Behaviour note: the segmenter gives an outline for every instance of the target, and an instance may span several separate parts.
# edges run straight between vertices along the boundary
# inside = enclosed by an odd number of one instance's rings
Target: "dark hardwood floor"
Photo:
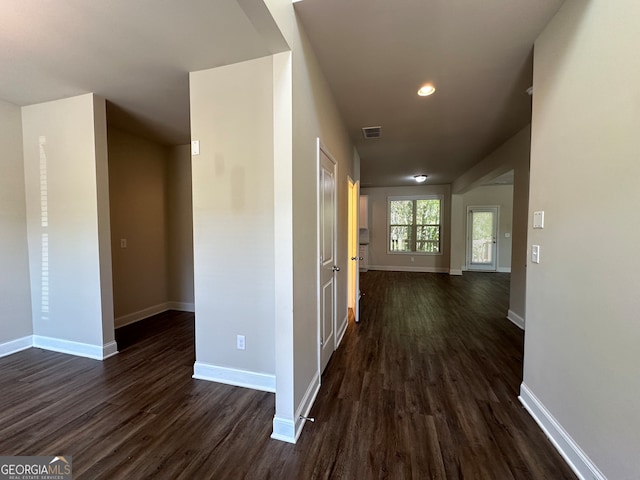
[[[323,375],[323,386],[311,413],[317,422],[307,424],[296,446],[269,439],[275,403],[273,394],[191,379],[194,357],[194,315],[172,311],[116,331],[120,354],[101,362],[32,348],[0,359],[0,455],[73,455],[74,479],[164,478],[169,479],[379,479],[572,479],[576,478],[517,400],[522,368],[523,333],[505,318],[508,302],[509,274],[466,273],[461,277],[421,273],[369,272],[362,275],[361,286],[364,293],[360,325],[351,323],[342,343]]]

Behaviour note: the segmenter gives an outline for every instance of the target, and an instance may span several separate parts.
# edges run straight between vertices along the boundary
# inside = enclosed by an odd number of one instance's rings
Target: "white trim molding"
[[[310,411],[315,401],[320,389],[320,376],[316,373],[312,379],[298,408],[297,409],[293,420],[291,419],[275,416],[273,420],[273,432],[270,438],[295,444],[299,437],[306,421],[303,417],[308,417]]]
[[[169,310],[174,310],[188,312],[195,312],[195,304],[193,303],[183,302],[171,301],[167,303],[168,309]]]
[[[33,343],[32,334],[27,336],[23,337],[6,342],[0,344],[0,357],[4,357],[32,347]]]
[[[195,379],[211,381],[236,386],[257,390],[275,393],[276,389],[275,375],[225,367],[195,361],[194,366],[194,373],[192,377]]]
[[[525,383],[521,383],[519,400],[537,423],[563,458],[578,477],[582,480],[608,480],[585,453],[528,387]]]
[[[117,347],[117,343],[114,341],[108,343],[103,345],[103,354],[102,358],[103,360],[119,353]]]
[[[170,309],[169,306],[169,301],[164,303],[158,304],[141,310],[115,318],[114,323],[116,328],[122,327],[139,321],[144,319],[164,312]]]
[[[348,313],[344,318],[341,324],[338,328],[337,331],[335,348],[337,351],[337,349],[341,342],[348,327]]]
[[[195,303],[170,301],[159,304],[128,314],[115,318],[114,323],[116,328],[122,327],[145,319],[158,314],[171,310],[175,310],[189,312],[195,312]]]
[[[455,269],[451,268],[453,269],[449,269],[449,275],[455,276],[459,276],[463,275],[463,271],[460,267],[460,269]]]
[[[511,267],[497,267],[497,270],[495,270],[499,273],[511,273]]]
[[[110,342],[105,345],[95,345],[36,335],[33,335],[33,347],[78,356],[99,360],[103,360],[118,353],[116,342]]]
[[[368,269],[371,270],[386,271],[409,272],[436,273],[449,273],[449,269],[446,267],[429,267],[397,266],[375,265],[369,265]]]
[[[509,308],[508,313],[506,318],[509,320],[521,329],[525,331],[525,327],[526,323],[525,318],[522,317],[510,309]]]
[[[296,432],[296,425],[293,420],[274,416],[273,423],[273,431],[270,438],[277,440],[295,444],[297,439]]]

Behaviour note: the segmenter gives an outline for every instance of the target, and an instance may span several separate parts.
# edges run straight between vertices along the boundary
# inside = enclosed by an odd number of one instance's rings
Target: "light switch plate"
[[[540,229],[544,228],[544,211],[535,211],[533,214],[533,228],[536,229]]]
[[[532,263],[536,263],[536,264],[540,263],[540,246],[538,245],[532,245],[531,258]]]
[[[199,140],[193,140],[191,143],[191,147],[192,155],[195,156],[200,154],[200,147]]]

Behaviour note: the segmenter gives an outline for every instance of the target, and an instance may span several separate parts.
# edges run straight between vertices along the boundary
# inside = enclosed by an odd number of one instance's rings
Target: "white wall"
[[[462,195],[462,227],[465,240],[468,234],[467,209],[471,206],[499,206],[499,216],[497,238],[497,267],[498,271],[507,272],[511,272],[512,242],[513,196],[514,189],[512,185],[490,185],[478,187]],[[467,249],[466,241],[457,247],[462,247],[463,251],[458,253],[466,259]],[[509,233],[509,238],[504,235]]]
[[[110,127],[108,133],[110,202],[111,210],[111,243],[113,267],[113,285],[116,326],[120,326],[145,316],[147,309],[152,313],[164,310],[168,297],[168,255],[167,222],[167,148],[127,132]],[[126,240],[127,248],[121,248],[121,240]]]
[[[110,264],[107,174],[105,100],[89,94],[62,100],[24,107],[22,111],[24,160],[33,321],[34,335],[50,340],[43,340],[51,349],[69,350],[99,358],[114,352],[112,292]]]
[[[200,155],[192,157],[193,199],[193,238],[196,327],[196,355],[195,376],[234,383],[226,374],[232,375],[255,388],[273,389],[275,385],[274,321],[274,187],[273,58],[266,57],[259,59],[190,74],[192,140],[200,141]],[[236,335],[246,335],[246,350],[236,350]],[[267,375],[264,386],[259,385],[261,375]]]
[[[168,299],[173,307],[192,311],[194,307],[193,264],[193,239],[191,155],[189,145],[169,147],[167,166],[167,215],[168,237]]]
[[[369,269],[400,270],[438,272],[447,272],[450,264],[450,216],[451,198],[449,185],[420,185],[422,186],[361,188],[361,194],[369,196],[369,233],[370,237],[369,252]],[[388,196],[410,196],[412,195],[441,195],[443,200],[442,207],[442,218],[441,237],[442,255],[395,254],[389,254],[387,241],[388,233]]]
[[[29,277],[24,180],[21,108],[0,100],[0,150],[2,157],[0,164],[0,244],[0,263],[2,270],[0,277],[0,338],[0,355],[12,351],[20,346],[12,347],[6,343],[32,335],[31,301]],[[5,349],[2,344],[7,344]]]
[[[529,229],[529,244],[541,245],[541,263],[528,265],[523,399],[554,436],[586,478],[599,478],[596,468],[609,479],[640,479],[640,376],[637,369],[640,362],[640,284],[638,252],[640,189],[640,136],[637,131],[640,124],[640,59],[638,55],[640,3],[635,0],[595,0],[588,2],[566,2],[536,42],[535,48],[529,219],[534,211],[545,211],[545,229]],[[565,438],[551,421],[552,416],[569,436]],[[577,456],[576,445],[584,452],[592,464]]]

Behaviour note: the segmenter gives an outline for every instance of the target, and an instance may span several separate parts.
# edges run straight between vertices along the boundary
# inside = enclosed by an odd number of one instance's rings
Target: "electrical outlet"
[[[124,239],[120,239],[120,247],[123,248],[127,248],[127,239],[122,238]]]
[[[240,350],[245,350],[245,336],[243,335],[237,335],[237,349]]]

